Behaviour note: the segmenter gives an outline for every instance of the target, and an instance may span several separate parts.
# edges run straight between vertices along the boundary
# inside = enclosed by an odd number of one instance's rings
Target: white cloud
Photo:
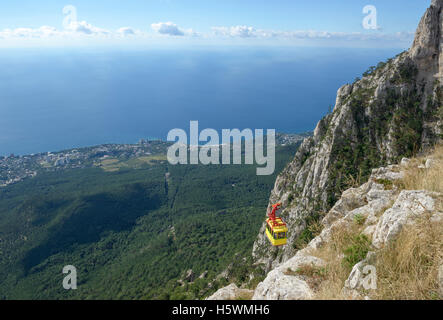
[[[101,38],[105,39],[112,38],[119,38],[133,36],[146,36],[141,31],[128,27],[124,27],[120,28],[115,31],[112,31],[97,27],[90,24],[85,21],[78,22],[73,22],[66,28],[59,30],[56,27],[44,26],[37,28],[21,28],[0,30],[0,39],[35,39],[42,38],[40,39],[51,38],[75,39]]]
[[[134,36],[141,33],[140,32],[140,31],[134,29],[130,27],[123,27],[119,29],[118,28],[117,32],[119,35],[124,36]]]
[[[68,28],[66,28],[67,31],[71,31],[75,33],[79,33],[89,35],[109,35],[111,32],[107,30],[93,26],[85,21],[75,21],[70,24]]]
[[[171,22],[158,22],[160,23],[155,23],[151,24],[151,28],[155,31],[161,34],[175,36],[184,36],[185,32],[182,30],[175,24]]]
[[[397,40],[404,41],[413,39],[414,33],[412,32],[408,32],[389,34],[378,32],[370,32],[366,33],[362,32],[354,32],[350,33],[344,32],[335,32],[319,31],[310,30],[306,31],[273,31],[269,33],[274,37],[294,39],[308,39],[317,40],[327,39],[336,40],[357,41],[380,40]]]
[[[330,32],[326,31],[304,30],[289,31],[269,30],[257,29],[250,26],[232,26],[230,27],[222,26],[212,27],[213,35],[215,37],[248,38],[257,38],[264,39],[268,38],[294,40],[328,40],[361,41],[381,40],[390,41],[409,41],[413,39],[414,33],[412,32],[401,32],[388,34],[379,32]]]
[[[47,26],[43,26],[38,28],[27,28],[5,29],[2,31],[0,31],[0,38],[6,39],[23,38],[41,38],[58,37],[62,37],[66,38],[68,37],[91,36],[108,36],[113,33],[108,30],[96,27],[84,21],[79,22],[72,22],[67,29],[59,30],[54,27]]]
[[[161,40],[168,36],[172,39],[197,37],[202,41],[208,41],[227,38],[240,41],[279,41],[285,41],[289,43],[302,43],[341,45],[350,46],[368,43],[372,46],[395,45],[406,45],[413,40],[414,32],[384,33],[380,31],[358,32],[335,32],[308,30],[295,30],[289,31],[257,29],[251,26],[242,25],[234,26],[221,26],[213,27],[211,32],[199,33],[191,29],[183,29],[172,22],[164,22],[154,23],[150,26],[155,33],[143,32],[128,26],[113,30],[108,30],[92,25],[85,21],[72,21],[64,30],[49,26],[43,26],[36,28],[21,28],[0,30],[0,39],[7,39],[21,41],[28,39],[36,39],[31,43],[37,43],[38,39],[60,39],[67,40],[98,39],[119,41],[125,38],[135,41],[142,39]]]
[[[27,28],[5,29],[0,32],[0,38],[6,39],[9,38],[45,38],[53,36],[58,36],[62,34],[62,32],[58,31],[56,28],[48,26],[43,26],[38,28]]]
[[[213,27],[212,29],[214,32],[216,36],[220,36],[239,37],[245,38],[252,37],[256,37],[257,35],[257,31],[255,28],[246,26],[234,26],[230,27]]]

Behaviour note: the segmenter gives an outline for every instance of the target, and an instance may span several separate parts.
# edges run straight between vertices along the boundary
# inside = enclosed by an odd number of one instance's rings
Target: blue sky
[[[431,2],[427,0],[317,0],[313,1],[299,0],[73,0],[69,1],[51,0],[16,0],[2,2],[0,6],[0,46],[62,44],[69,40],[70,43],[144,44],[153,43],[237,43],[302,44],[322,45],[334,43],[345,46],[406,46],[411,40],[420,18]],[[362,22],[366,15],[362,11],[366,5],[373,5],[377,11],[377,29],[363,29]],[[65,17],[61,11],[67,5],[75,6],[77,19],[68,29],[63,23]]]

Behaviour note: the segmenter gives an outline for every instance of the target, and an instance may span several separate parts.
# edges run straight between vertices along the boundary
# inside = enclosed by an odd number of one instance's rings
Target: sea
[[[188,131],[190,121],[199,120],[199,129],[274,129],[279,132],[300,133],[313,130],[318,120],[329,112],[335,103],[336,93],[341,85],[352,82],[370,67],[403,51],[403,48],[381,49],[282,47],[239,47],[117,49],[113,48],[44,48],[1,49],[0,58],[0,155],[21,155],[89,146],[107,143],[136,143],[141,139],[165,139],[170,129],[179,128]]]

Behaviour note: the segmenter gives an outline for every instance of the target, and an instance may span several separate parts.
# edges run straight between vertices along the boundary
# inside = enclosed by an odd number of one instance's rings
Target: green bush
[[[370,248],[371,242],[366,235],[362,234],[358,234],[350,237],[349,242],[350,240],[350,245],[343,250],[344,256],[342,261],[343,265],[349,269],[352,269],[353,266],[365,258]]]
[[[382,184],[383,185],[385,190],[392,190],[393,186],[393,182],[391,180],[385,179],[377,179],[374,181],[378,184]]]
[[[358,214],[354,216],[354,220],[356,224],[361,225],[363,225],[366,219],[362,214]]]

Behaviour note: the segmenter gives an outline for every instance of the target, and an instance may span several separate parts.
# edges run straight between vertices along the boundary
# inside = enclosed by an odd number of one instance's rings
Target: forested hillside
[[[276,170],[273,176],[257,176],[255,165],[202,166],[172,166],[162,159],[135,167],[70,169],[52,172],[44,172],[33,178],[0,189],[0,299],[156,299],[199,298],[214,291],[220,286],[248,271],[237,269],[231,265],[233,260],[238,261],[249,252],[263,219],[262,210],[266,204],[276,176],[294,155],[298,144],[276,147]],[[62,286],[64,265],[74,265],[78,272],[78,289],[67,291]],[[230,264],[229,272],[214,280]]]

